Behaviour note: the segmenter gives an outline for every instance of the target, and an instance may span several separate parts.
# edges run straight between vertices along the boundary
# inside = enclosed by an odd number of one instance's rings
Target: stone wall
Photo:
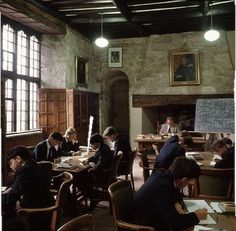
[[[130,126],[131,141],[136,134],[146,130],[142,123],[142,119],[143,112],[139,109],[132,108],[132,94],[154,95],[177,94],[226,94],[233,93],[233,84],[234,74],[232,60],[230,57],[230,50],[234,41],[231,39],[227,41],[226,32],[222,31],[220,39],[211,43],[204,40],[203,36],[203,32],[192,32],[180,34],[157,35],[153,35],[149,37],[111,40],[109,47],[123,47],[123,68],[108,68],[108,48],[98,48],[75,32],[68,28],[66,36],[52,36],[44,35],[42,38],[42,87],[49,88],[76,88],[75,75],[75,55],[89,59],[89,66],[88,87],[78,89],[91,91],[100,93],[100,130],[102,131],[108,125],[110,101],[109,92],[109,88],[116,79],[128,78],[130,87]],[[196,86],[170,86],[169,81],[169,50],[199,49],[200,55],[200,70],[201,84]]]

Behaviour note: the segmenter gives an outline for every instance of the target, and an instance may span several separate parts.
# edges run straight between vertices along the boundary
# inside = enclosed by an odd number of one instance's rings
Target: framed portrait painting
[[[120,48],[116,47],[118,48],[109,48],[108,53],[108,67],[122,67],[122,48],[118,47]]]
[[[194,50],[174,51],[169,51],[169,65],[170,85],[174,86],[183,85],[199,85],[200,83],[199,59],[199,50]]]

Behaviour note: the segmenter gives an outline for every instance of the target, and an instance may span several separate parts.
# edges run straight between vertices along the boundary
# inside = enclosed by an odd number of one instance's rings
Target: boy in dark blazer
[[[14,217],[15,213],[16,206],[16,202],[19,201],[20,207],[25,208],[40,208],[52,206],[54,203],[54,199],[49,190],[48,182],[39,171],[37,164],[34,160],[31,160],[30,155],[26,147],[22,146],[17,146],[11,150],[7,158],[11,169],[14,173],[14,181],[12,185],[6,190],[2,194],[2,206],[6,220],[7,218]]]
[[[52,161],[52,163],[54,159],[60,156],[60,143],[61,143],[63,138],[61,134],[58,132],[54,132],[50,134],[47,140],[42,141],[39,143],[38,143],[33,152],[33,160],[34,158],[37,162],[40,161]]]
[[[183,203],[180,191],[183,188],[199,177],[200,173],[200,168],[194,160],[183,157],[177,157],[168,170],[160,169],[153,173],[144,184],[136,193],[132,205],[132,221],[138,224],[150,226],[155,228],[159,231],[179,231],[198,224],[200,219],[206,219],[207,213],[207,209],[199,209],[192,213],[187,213],[182,205]]]

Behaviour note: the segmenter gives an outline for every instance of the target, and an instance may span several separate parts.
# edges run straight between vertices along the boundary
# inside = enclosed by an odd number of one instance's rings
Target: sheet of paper
[[[200,225],[196,225],[195,227],[194,225],[194,230],[192,231],[198,231],[209,230],[213,230],[211,231],[216,230],[217,230],[217,229],[209,227],[202,226]]]
[[[215,211],[218,213],[223,213],[222,209],[219,207],[219,203],[217,202],[211,202],[210,205],[213,209]]]
[[[184,200],[185,205],[188,210],[188,212],[193,212],[197,210],[198,209],[206,208],[209,214],[210,213],[214,213],[213,209],[209,206],[205,200]]]
[[[213,218],[208,214],[207,217],[208,218],[204,220],[200,220],[199,224],[203,225],[210,224],[217,224]]]

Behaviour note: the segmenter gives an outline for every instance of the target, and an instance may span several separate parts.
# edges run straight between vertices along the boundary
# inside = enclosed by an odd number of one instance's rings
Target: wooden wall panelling
[[[94,116],[94,120],[93,133],[98,132],[99,132],[99,94],[95,93],[88,92],[76,90],[77,89],[69,89],[65,92],[67,92],[67,98],[66,96],[67,102],[67,126],[70,127],[74,127],[77,131],[79,135],[79,141],[80,145],[87,145],[87,140],[89,121],[89,117],[90,115]]]
[[[66,106],[66,93],[65,89],[40,89],[39,94],[39,109],[40,113],[39,114],[40,128],[42,128],[48,136],[51,132],[56,131],[60,132],[63,134],[65,131],[67,127]]]

